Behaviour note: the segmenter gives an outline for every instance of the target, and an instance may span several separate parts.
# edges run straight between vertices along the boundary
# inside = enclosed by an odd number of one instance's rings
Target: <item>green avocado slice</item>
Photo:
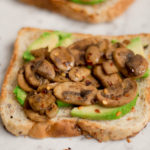
[[[128,49],[132,50],[135,54],[139,54],[143,56],[144,58],[145,56],[144,51],[141,39],[140,37],[136,37],[136,38],[131,39],[129,46],[128,44],[127,47]]]
[[[106,1],[104,0],[70,0],[73,2],[81,4],[86,4],[91,5],[100,3]]]
[[[133,100],[129,103],[125,105],[119,107],[111,108],[106,108],[99,105],[82,106],[78,107],[72,109],[71,114],[71,116],[75,117],[84,118],[82,119],[98,120],[113,120],[118,119],[125,115],[125,114],[129,113],[136,104],[137,98],[138,100],[138,95],[137,95],[134,100]]]
[[[13,91],[13,92],[16,96],[18,102],[23,106],[27,95],[27,93],[18,86],[16,86],[14,90]]]
[[[58,42],[59,42],[59,38],[57,34],[54,32],[50,33],[48,32],[44,32],[41,36],[32,43],[31,44],[27,49],[29,51],[38,49],[43,48],[44,48],[48,47],[49,51],[54,48],[55,48]]]

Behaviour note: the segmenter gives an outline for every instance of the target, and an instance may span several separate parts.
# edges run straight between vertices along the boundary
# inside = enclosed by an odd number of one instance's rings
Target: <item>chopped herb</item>
[[[145,49],[147,49],[149,45],[148,44],[144,45],[143,49],[144,48]]]
[[[87,66],[88,69],[92,69],[92,66],[90,65]]]

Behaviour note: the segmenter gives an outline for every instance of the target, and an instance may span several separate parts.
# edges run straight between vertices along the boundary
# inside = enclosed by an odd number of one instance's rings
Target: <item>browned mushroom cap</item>
[[[41,115],[38,113],[28,109],[24,109],[24,111],[28,118],[34,121],[39,122],[43,122],[47,121],[47,117],[45,115]]]
[[[88,64],[93,65],[94,65],[99,63],[100,57],[104,56],[103,55],[103,52],[99,50],[99,47],[95,45],[96,46],[93,45],[91,46],[89,46],[87,50],[85,55],[86,61]]]
[[[52,118],[56,116],[58,112],[58,108],[56,104],[54,102],[52,105],[51,103],[50,109],[49,107],[46,111],[46,115],[49,117],[47,118]]]
[[[101,42],[101,38],[97,37],[91,37],[89,38],[83,39],[73,43],[73,44],[68,47],[70,51],[70,49],[76,49],[84,51],[91,45],[93,45],[97,44]]]
[[[110,87],[111,86],[119,83],[123,81],[122,80],[119,74],[117,73],[112,74],[110,75],[106,75],[103,70],[102,67],[103,66],[97,66],[95,67],[93,72],[96,77],[100,80],[104,87]]]
[[[125,64],[128,59],[134,56],[134,53],[130,50],[129,50],[126,48],[120,48],[116,49],[113,53],[113,57],[116,64],[119,68],[125,68]]]
[[[54,95],[59,99],[63,101],[71,104],[80,105],[91,105],[93,100],[94,100],[97,92],[97,89],[95,87],[91,86],[85,86],[84,84],[77,82],[64,82],[66,83],[62,83],[55,87],[54,91]]]
[[[117,68],[112,60],[106,60],[108,61],[104,61],[102,64],[102,66],[106,74],[110,75],[111,74],[119,72],[118,71],[118,69]]]
[[[74,56],[75,61],[75,65],[78,66],[85,65],[86,64],[85,59],[85,51],[83,51],[76,49],[69,49],[69,50],[72,55],[73,56]]]
[[[133,57],[134,55],[134,53],[130,50],[129,50],[126,48],[119,48],[117,49],[113,52],[113,56],[115,63],[117,66],[120,72],[124,75],[128,77],[128,72],[126,68],[126,63],[128,60],[129,59]]]
[[[37,87],[42,84],[42,81],[39,79],[38,78],[35,74],[34,68],[35,66],[34,67],[34,62],[32,61],[28,63],[25,65],[25,77],[29,84],[36,88]]]
[[[55,72],[54,68],[52,64],[46,60],[45,60],[41,61],[41,62],[38,67],[36,71],[38,74],[45,78],[49,80],[51,80],[55,78]]]
[[[89,75],[90,75],[91,71],[92,70],[85,68],[87,67],[74,67],[70,70],[69,74],[69,78],[73,81],[77,82],[81,81]]]
[[[29,92],[33,90],[28,84],[25,79],[24,76],[24,68],[21,68],[18,72],[17,78],[18,84],[24,91]]]
[[[50,106],[50,105],[55,102],[55,97],[50,93],[47,94],[43,93],[35,93],[28,95],[27,100],[28,98],[29,104],[34,111],[40,111],[38,112],[45,110],[46,110],[51,107]]]
[[[118,42],[114,44],[110,44],[108,48],[106,49],[105,54],[106,59],[111,60],[113,57],[113,52],[118,48],[124,48],[124,45]]]
[[[99,90],[97,94],[97,99],[100,104],[107,107],[116,107],[124,105],[128,103],[133,100],[136,96],[137,92],[137,84],[135,80],[128,78],[123,81],[122,85],[118,85],[111,87],[108,88],[103,90]]]
[[[39,48],[41,49],[33,50],[32,49],[31,54],[36,57],[39,58],[45,58],[48,54],[48,48]]]
[[[58,69],[62,70],[63,71],[67,71],[71,69],[74,65],[75,61],[73,56],[72,55],[66,48],[60,47],[58,48],[56,48],[51,51],[50,56],[51,59]]]
[[[100,87],[100,83],[91,75],[89,75],[89,76],[85,78],[85,79],[81,82],[87,86],[90,86],[91,85],[97,88]]]
[[[137,54],[137,55],[134,56],[130,58],[126,61],[126,66],[129,72],[129,76],[134,77],[139,77],[143,76],[143,74],[147,71],[148,67],[148,63],[146,59],[142,56]]]

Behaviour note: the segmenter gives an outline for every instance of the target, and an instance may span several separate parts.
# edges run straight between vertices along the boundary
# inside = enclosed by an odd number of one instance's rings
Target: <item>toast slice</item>
[[[67,0],[19,0],[21,1],[31,5],[34,5],[41,8],[45,8],[49,10],[51,10],[76,20],[83,21],[91,23],[106,22],[111,21],[115,18],[123,13],[134,1],[135,0],[107,0],[104,2],[99,4],[91,5],[83,5],[72,2],[70,2]]]
[[[32,28],[24,28],[19,31],[17,39],[14,46],[14,50],[10,64],[8,68],[2,88],[1,94],[0,105],[0,112],[3,123],[6,129],[13,134],[17,136],[21,135],[28,136],[35,138],[56,137],[67,137],[78,136],[82,134],[89,135],[96,139],[100,141],[116,140],[120,140],[135,135],[139,132],[146,126],[149,121],[150,117],[150,77],[143,79],[138,80],[139,92],[139,97],[136,104],[135,109],[123,117],[117,120],[109,121],[93,121],[84,119],[74,118],[70,116],[70,108],[61,108],[58,113],[56,117],[44,123],[40,123],[34,122],[28,119],[24,113],[23,109],[17,101],[13,94],[13,90],[17,83],[16,76],[19,69],[23,62],[22,56],[27,47],[44,32],[52,32],[48,30],[43,30]],[[121,41],[126,39],[130,39],[138,36],[142,39],[143,45],[149,45],[149,46],[145,46],[145,52],[147,59],[150,59],[150,39],[150,34],[139,34],[137,35],[113,36],[99,36],[99,38],[116,39]],[[93,35],[79,34],[73,33],[74,41],[90,37]]]

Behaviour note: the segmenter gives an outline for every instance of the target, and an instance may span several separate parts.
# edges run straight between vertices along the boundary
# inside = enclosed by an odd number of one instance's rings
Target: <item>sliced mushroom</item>
[[[129,50],[126,48],[119,48],[117,49],[113,52],[113,56],[115,63],[117,66],[120,72],[124,75],[128,77],[128,72],[126,68],[126,62],[135,55],[134,54],[131,50]]]
[[[114,44],[110,44],[105,53],[105,55],[106,59],[111,60],[113,57],[113,53],[116,49],[120,48],[124,48],[124,45],[118,42]]]
[[[69,74],[69,78],[73,81],[77,82],[81,81],[86,78],[86,77],[90,75],[91,72],[90,69],[85,68],[87,67],[74,67],[70,70]]]
[[[76,49],[69,49],[69,50],[72,55],[73,56],[74,56],[75,61],[75,65],[78,66],[85,65],[86,64],[85,59],[85,51],[83,51]]]
[[[119,83],[123,81],[122,80],[119,74],[117,73],[112,74],[110,75],[106,75],[103,70],[102,67],[103,66],[97,66],[95,67],[93,72],[96,77],[100,80],[104,87],[110,87],[111,86]]]
[[[101,38],[97,37],[91,37],[89,38],[88,38],[81,40],[78,41],[69,46],[69,50],[72,49],[76,49],[84,51],[91,45],[93,45],[97,44],[101,42]]]
[[[106,74],[110,75],[111,74],[119,72],[118,71],[118,69],[117,68],[112,60],[106,60],[108,61],[104,61],[102,64],[102,66]]]
[[[45,78],[49,80],[51,80],[55,78],[55,72],[54,68],[52,64],[46,60],[43,60],[39,65],[36,71],[38,74]]]
[[[39,122],[43,122],[47,121],[47,117],[45,115],[41,115],[38,113],[31,110],[25,109],[24,110],[24,111],[28,118],[34,121]]]
[[[37,87],[42,84],[42,80],[38,78],[38,77],[35,73],[34,68],[35,66],[33,61],[30,62],[25,65],[25,77],[29,84],[36,88]]]
[[[48,54],[48,48],[39,48],[41,49],[33,50],[32,49],[31,53],[34,57],[39,58],[46,58],[46,57]]]
[[[137,92],[137,84],[135,80],[128,78],[126,79],[121,83],[123,84],[120,84],[107,88],[103,90],[99,90],[97,94],[97,99],[100,104],[106,107],[116,107],[124,105],[128,103],[133,100],[134,100],[135,96],[136,98]]]
[[[56,82],[55,83],[43,84],[42,85],[38,87],[37,92],[42,92],[45,93],[43,92],[47,93],[47,91],[49,91],[55,88],[55,87],[60,83]]]
[[[93,101],[95,98],[97,91],[97,89],[93,86],[85,86],[84,84],[77,82],[79,83],[71,82],[64,82],[66,83],[62,83],[55,87],[54,91],[54,95],[59,99],[63,101],[71,104],[80,105],[91,105]]]
[[[104,56],[103,55],[103,52],[100,51],[98,46],[93,45],[89,47],[88,48],[85,55],[86,60],[87,64],[92,65],[94,65],[99,63],[100,57]]]
[[[102,39],[99,44],[99,50],[102,52],[104,52],[108,49],[109,45],[109,41],[106,39]]]
[[[147,71],[148,67],[148,63],[146,59],[142,56],[137,54],[137,55],[134,56],[130,58],[126,61],[126,66],[129,73],[129,76],[134,77],[139,77],[143,76],[146,71]]]
[[[72,55],[66,48],[60,47],[58,48],[56,48],[51,51],[50,56],[51,59],[58,69],[62,70],[63,71],[67,71],[71,69],[74,65],[75,61],[73,56]]]
[[[100,83],[91,75],[89,75],[89,76],[85,78],[85,79],[81,82],[87,86],[90,86],[91,85],[97,88],[100,87]]]
[[[50,106],[50,105],[55,102],[55,97],[50,93],[47,94],[43,93],[34,93],[30,95],[29,94],[27,98],[29,102],[29,104],[34,111],[38,112],[42,111],[42,113],[44,109],[44,111],[46,110],[51,107]]]
[[[113,57],[115,62],[119,68],[125,68],[125,64],[128,59],[134,56],[134,53],[130,50],[129,50],[126,48],[119,48],[115,50],[113,54]]]
[[[58,108],[56,104],[55,103],[51,104],[51,105],[46,111],[46,115],[49,116],[47,117],[51,119],[52,118],[56,116],[58,112]]]
[[[18,72],[17,78],[18,84],[24,91],[29,92],[33,90],[28,84],[25,79],[24,76],[24,68],[21,68]]]

